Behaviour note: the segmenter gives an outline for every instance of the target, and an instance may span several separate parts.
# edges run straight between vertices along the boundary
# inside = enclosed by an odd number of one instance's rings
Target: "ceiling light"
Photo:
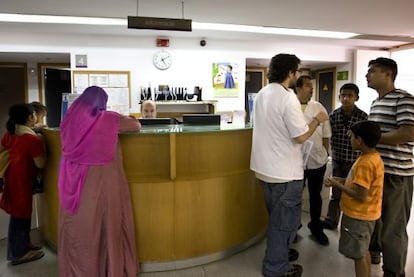
[[[359,35],[358,33],[344,32],[329,31],[311,30],[303,29],[281,28],[271,27],[257,26],[243,25],[229,24],[209,23],[205,23],[193,22],[193,29],[204,30],[230,31],[235,32],[246,32],[266,34],[281,35],[312,37],[331,38],[344,39]]]
[[[35,23],[58,24],[70,24],[93,25],[105,25],[126,26],[127,24],[127,19],[115,18],[89,17],[65,16],[43,15],[12,14],[0,13],[0,22],[28,23]]]
[[[281,35],[295,36],[328,38],[345,39],[360,35],[356,33],[346,32],[325,31],[301,29],[281,28],[259,26],[228,24],[212,23],[192,22],[192,30],[207,30],[220,31],[241,32],[258,33],[262,34]],[[99,25],[128,26],[128,20],[120,18],[85,17],[69,16],[36,15],[18,14],[12,14],[0,13],[0,22],[31,23],[67,24]]]

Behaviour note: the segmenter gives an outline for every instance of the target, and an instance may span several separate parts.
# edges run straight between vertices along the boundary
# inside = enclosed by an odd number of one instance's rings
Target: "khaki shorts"
[[[358,259],[366,255],[368,251],[370,241],[375,225],[375,221],[369,221],[354,219],[347,216],[343,214],[341,222],[340,236],[339,243],[339,252],[345,256],[352,259]]]

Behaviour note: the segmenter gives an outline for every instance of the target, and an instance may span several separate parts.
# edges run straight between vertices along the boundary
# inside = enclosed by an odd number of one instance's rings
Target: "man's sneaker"
[[[296,261],[298,259],[299,255],[298,251],[292,248],[290,248],[288,254],[289,259],[288,257],[289,262]]]
[[[302,275],[303,269],[301,265],[296,264],[292,264],[292,265],[289,271],[288,270],[285,274],[276,276],[277,277],[298,277]]]
[[[380,264],[381,262],[381,253],[378,251],[372,251],[371,253],[370,251],[371,259],[371,264]]]
[[[302,266],[301,266],[297,264],[292,264],[290,270],[285,273],[281,275],[274,276],[272,275],[262,274],[266,277],[298,277],[302,275],[303,270]]]

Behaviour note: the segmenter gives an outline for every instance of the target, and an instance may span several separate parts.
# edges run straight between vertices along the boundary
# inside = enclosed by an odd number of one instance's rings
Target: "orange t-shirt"
[[[381,215],[382,197],[383,191],[384,169],[383,162],[378,152],[372,152],[374,153],[361,154],[352,166],[344,185],[352,187],[358,185],[367,189],[368,193],[367,198],[365,202],[360,202],[344,192],[341,195],[340,208],[348,216],[355,219],[372,221],[378,219]]]

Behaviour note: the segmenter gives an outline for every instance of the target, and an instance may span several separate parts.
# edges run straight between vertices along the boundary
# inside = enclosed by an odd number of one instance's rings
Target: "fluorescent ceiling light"
[[[344,39],[352,37],[358,35],[357,33],[345,32],[325,31],[313,30],[302,29],[282,28],[271,27],[257,26],[244,25],[228,24],[206,23],[193,22],[192,29],[205,30],[232,31],[233,32],[246,32],[266,34],[281,35],[312,37],[333,38]]]
[[[35,23],[58,24],[70,24],[93,25],[108,25],[123,26],[127,26],[127,19],[115,18],[88,17],[66,16],[40,15],[13,14],[0,13],[0,22],[28,23]]]
[[[231,24],[209,23],[196,22],[192,21],[192,30],[208,30],[219,31],[242,32],[277,35],[299,36],[306,37],[315,37],[328,38],[345,39],[360,35],[356,33],[346,32],[325,31],[301,29],[282,28]],[[63,24],[99,25],[123,26],[127,27],[127,19],[117,18],[86,17],[68,16],[36,15],[0,13],[0,22],[29,23]]]

